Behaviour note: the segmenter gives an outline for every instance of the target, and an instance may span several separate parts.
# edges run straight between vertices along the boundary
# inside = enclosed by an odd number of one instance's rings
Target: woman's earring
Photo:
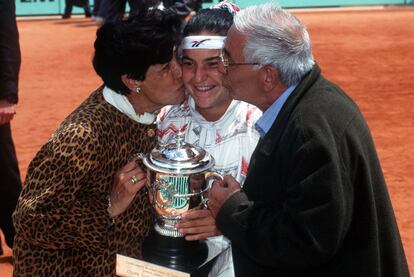
[[[137,94],[140,94],[142,91],[140,87],[137,87],[136,90]]]

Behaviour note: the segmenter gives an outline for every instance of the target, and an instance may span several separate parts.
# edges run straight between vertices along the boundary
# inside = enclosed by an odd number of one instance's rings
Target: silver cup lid
[[[202,172],[209,169],[214,166],[214,159],[207,151],[200,147],[185,142],[181,136],[178,136],[174,142],[164,145],[160,145],[153,149],[149,155],[144,161],[145,165],[155,171],[163,173],[174,174],[194,174]]]

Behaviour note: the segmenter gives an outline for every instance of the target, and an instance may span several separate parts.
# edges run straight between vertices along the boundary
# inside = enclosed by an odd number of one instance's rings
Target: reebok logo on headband
[[[224,39],[227,37],[223,36],[188,36],[183,38],[182,45],[182,49],[222,49],[224,45]]]
[[[209,39],[200,40],[202,41],[196,41],[198,40],[193,41],[192,47],[196,48],[198,47],[206,41],[212,40],[208,38]]]

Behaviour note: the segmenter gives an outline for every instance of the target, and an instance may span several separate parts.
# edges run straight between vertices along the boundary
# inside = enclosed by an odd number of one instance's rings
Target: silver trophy
[[[155,231],[161,235],[171,237],[184,237],[175,227],[175,223],[180,219],[182,214],[193,208],[207,205],[207,193],[215,179],[222,179],[222,176],[211,170],[215,162],[213,157],[204,149],[185,142],[181,136],[178,136],[173,143],[157,146],[147,155],[138,154],[142,160],[147,169],[147,183],[152,206],[156,218]]]
[[[214,159],[208,152],[197,146],[184,142],[182,137],[178,136],[175,142],[169,144],[156,146],[148,155],[136,154],[142,160],[147,170],[147,184],[151,203],[155,216],[155,224],[149,235],[143,243],[142,254],[145,261],[186,272],[193,272],[206,269],[210,251],[205,241],[187,241],[174,225],[180,220],[182,214],[193,208],[205,208],[207,203],[207,193],[216,179],[223,179],[221,175],[213,171]]]

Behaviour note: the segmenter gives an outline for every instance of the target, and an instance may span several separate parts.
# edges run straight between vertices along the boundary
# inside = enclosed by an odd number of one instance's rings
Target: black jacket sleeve
[[[19,42],[19,38],[16,21],[15,10],[15,4],[14,0],[0,0],[0,99],[4,99],[12,103],[17,103],[18,99],[18,77],[21,60]]]

